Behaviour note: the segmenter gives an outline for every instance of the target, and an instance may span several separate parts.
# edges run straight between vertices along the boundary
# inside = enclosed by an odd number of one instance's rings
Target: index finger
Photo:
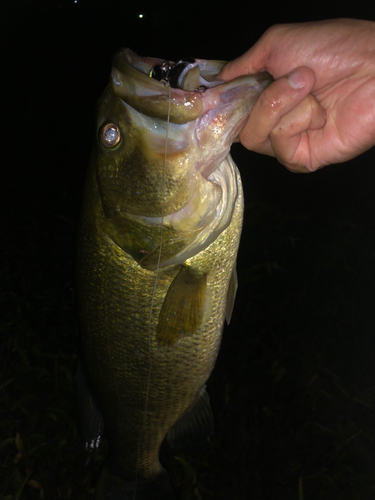
[[[254,46],[246,52],[241,56],[227,63],[220,72],[218,76],[219,79],[225,80],[229,81],[237,77],[249,74],[257,73],[263,69],[262,64],[257,59],[253,57]]]
[[[242,55],[226,64],[219,74],[218,77],[224,80],[231,80],[239,76],[256,73],[260,71],[267,70],[273,77],[272,73],[267,66],[272,50],[272,43],[270,43],[269,28],[251,48]]]

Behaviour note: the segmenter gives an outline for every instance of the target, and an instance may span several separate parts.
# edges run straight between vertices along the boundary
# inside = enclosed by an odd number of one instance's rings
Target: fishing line
[[[149,394],[151,379],[152,366],[151,343],[151,323],[154,307],[154,303],[160,267],[163,241],[163,225],[164,219],[165,197],[166,180],[167,158],[168,142],[170,119],[171,97],[171,87],[169,81],[166,80],[162,82],[168,89],[168,106],[166,126],[166,130],[164,154],[163,176],[162,189],[163,196],[162,197],[160,233],[160,244],[159,249],[152,296],[151,301],[148,328],[148,341],[149,363],[148,380],[147,380],[145,404],[142,424],[138,443],[136,471],[135,486],[133,500],[135,500],[138,483],[138,459],[140,451],[142,436],[145,426],[148,407]]]

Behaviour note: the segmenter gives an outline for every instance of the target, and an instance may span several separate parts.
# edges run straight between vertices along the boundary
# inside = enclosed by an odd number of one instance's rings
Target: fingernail
[[[305,83],[305,79],[303,75],[300,71],[293,71],[288,77],[288,81],[290,85],[293,89],[300,89],[304,87]]]

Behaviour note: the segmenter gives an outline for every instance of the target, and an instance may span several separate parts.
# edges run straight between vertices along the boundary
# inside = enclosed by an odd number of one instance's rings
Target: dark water
[[[253,154],[236,145],[233,153],[242,173],[246,200],[245,224],[238,261],[240,287],[231,324],[225,331],[217,366],[208,384],[216,423],[216,433],[210,445],[187,452],[164,449],[164,461],[182,499],[374,499],[375,477],[373,465],[375,389],[374,379],[375,265],[374,213],[375,157],[374,149],[347,164],[332,166],[311,175],[290,174],[273,159]],[[76,342],[72,298],[75,227],[92,137],[95,104],[108,79],[111,56],[120,46],[129,46],[140,54],[173,59],[188,55],[204,58],[231,59],[245,50],[273,23],[348,16],[371,19],[372,13],[359,6],[341,7],[341,11],[327,12],[327,6],[315,5],[313,16],[297,3],[264,8],[264,17],[246,15],[242,1],[224,9],[211,2],[188,4],[138,2],[133,5],[118,1],[34,1],[15,3],[4,28],[7,91],[3,94],[4,140],[2,199],[3,268],[2,301],[4,316],[1,350],[0,435],[0,499],[91,498],[102,455],[89,460],[76,440],[74,377]]]

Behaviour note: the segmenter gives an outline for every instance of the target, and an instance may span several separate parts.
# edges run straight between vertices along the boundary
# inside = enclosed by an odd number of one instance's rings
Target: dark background
[[[259,15],[258,4],[234,0],[224,5],[209,1],[184,3],[139,1],[28,0],[14,2],[2,20],[2,72],[5,85],[2,96],[1,266],[0,395],[0,498],[7,500],[38,499],[91,499],[105,449],[87,456],[77,435],[74,388],[77,342],[73,304],[75,232],[85,173],[93,137],[95,103],[108,81],[112,53],[126,45],[140,54],[175,60],[187,55],[210,59],[233,59],[251,46],[268,27],[275,23],[307,21],[338,17],[375,18],[375,8],[360,3],[332,8],[328,2],[263,3]],[[310,175],[290,174],[276,160],[248,152],[236,144],[232,151],[243,178],[246,201],[244,229],[238,261],[239,290],[231,325],[226,328],[217,366],[208,384],[217,428],[210,444],[190,451],[163,449],[163,459],[181,500],[337,499],[362,500],[375,498],[375,484],[374,279],[375,238],[374,233],[374,149],[345,164],[332,166]]]

